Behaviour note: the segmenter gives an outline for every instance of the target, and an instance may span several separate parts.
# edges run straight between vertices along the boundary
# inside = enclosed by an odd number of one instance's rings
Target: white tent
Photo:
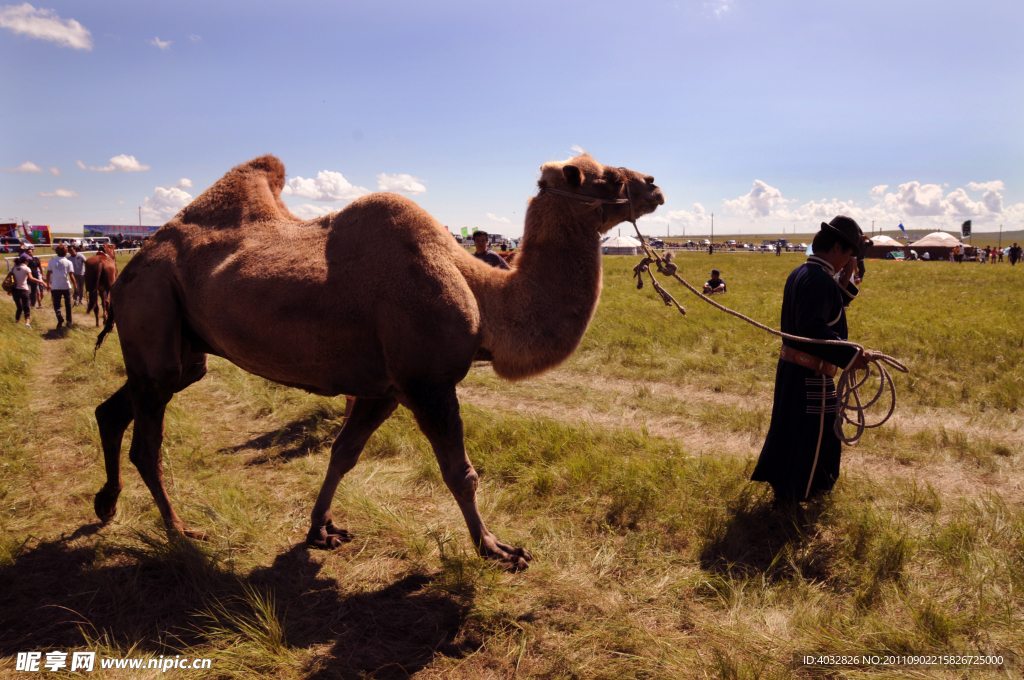
[[[604,254],[611,255],[636,255],[641,246],[640,242],[629,237],[619,236],[606,240],[602,245]]]
[[[881,235],[877,236],[871,237],[872,245],[876,246],[895,247],[902,248],[904,244],[886,235]]]
[[[951,248],[958,245],[963,247],[967,247],[960,240],[950,234],[943,232],[934,232],[927,235],[921,239],[909,244],[914,247],[944,247]]]

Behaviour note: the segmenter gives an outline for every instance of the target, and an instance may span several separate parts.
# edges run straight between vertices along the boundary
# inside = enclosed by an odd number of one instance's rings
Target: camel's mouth
[[[659,187],[653,187],[653,190],[648,192],[641,200],[639,206],[634,206],[634,209],[637,209],[644,214],[648,214],[652,213],[661,205],[665,204],[665,197]]]

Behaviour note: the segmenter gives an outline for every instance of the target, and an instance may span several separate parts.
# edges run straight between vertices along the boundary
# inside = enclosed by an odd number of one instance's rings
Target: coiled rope
[[[597,208],[601,213],[603,204],[629,204],[630,219],[646,255],[633,269],[639,290],[643,287],[643,274],[647,274],[653,287],[660,295],[666,306],[675,306],[685,317],[686,311],[671,294],[661,286],[651,270],[650,264],[654,263],[659,273],[676,279],[694,294],[714,307],[771,334],[781,338],[804,343],[850,347],[858,350],[853,362],[862,356],[866,365],[863,377],[857,378],[858,370],[852,369],[843,371],[836,384],[837,410],[834,431],[839,440],[851,446],[856,446],[866,429],[877,428],[887,422],[894,413],[896,405],[896,389],[887,366],[903,373],[909,373],[909,369],[895,358],[880,352],[865,349],[862,345],[851,341],[813,339],[785,333],[761,323],[714,301],[679,276],[677,264],[664,259],[649,248],[636,223],[627,180],[624,184],[627,195],[625,199],[598,199],[560,190],[541,189],[545,192],[569,197],[591,204],[587,211]],[[880,400],[885,391],[890,394],[890,404],[885,416],[875,423],[868,423],[864,412]],[[873,369],[878,372],[880,382],[877,393],[866,403],[861,400],[859,390],[869,379]],[[851,436],[847,436],[844,430],[846,423],[856,428]]]

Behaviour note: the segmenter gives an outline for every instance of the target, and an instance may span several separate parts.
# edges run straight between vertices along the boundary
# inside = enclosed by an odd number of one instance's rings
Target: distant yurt
[[[934,232],[910,244],[919,253],[923,256],[923,252],[929,252],[931,260],[948,260],[950,253],[954,247],[958,245],[965,249],[966,253],[972,254],[974,249],[964,244],[953,235],[943,232]]]
[[[607,255],[638,255],[638,250],[641,246],[640,242],[629,237],[617,236],[606,240],[602,245],[603,253]]]
[[[874,245],[879,245],[889,247],[902,247],[904,244],[897,240],[885,235],[880,235],[871,237],[871,240]]]
[[[968,247],[953,235],[943,232],[934,232],[908,245],[915,247],[927,247],[932,246],[952,248],[957,245]]]
[[[906,254],[908,249],[905,244],[888,236],[881,235],[871,237],[872,245],[867,248],[865,255],[868,258],[886,258],[890,253],[898,251],[902,253]]]

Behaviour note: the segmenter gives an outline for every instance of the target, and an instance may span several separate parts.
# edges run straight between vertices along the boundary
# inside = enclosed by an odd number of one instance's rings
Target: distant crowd
[[[15,323],[20,323],[23,316],[26,327],[31,327],[31,312],[33,307],[41,310],[46,290],[50,292],[57,321],[57,330],[72,323],[72,307],[83,304],[83,291],[85,283],[86,256],[74,246],[67,247],[63,244],[54,245],[55,256],[47,263],[44,279],[42,262],[35,254],[35,248],[31,243],[22,247],[2,286],[9,296],[13,297],[16,305]]]

